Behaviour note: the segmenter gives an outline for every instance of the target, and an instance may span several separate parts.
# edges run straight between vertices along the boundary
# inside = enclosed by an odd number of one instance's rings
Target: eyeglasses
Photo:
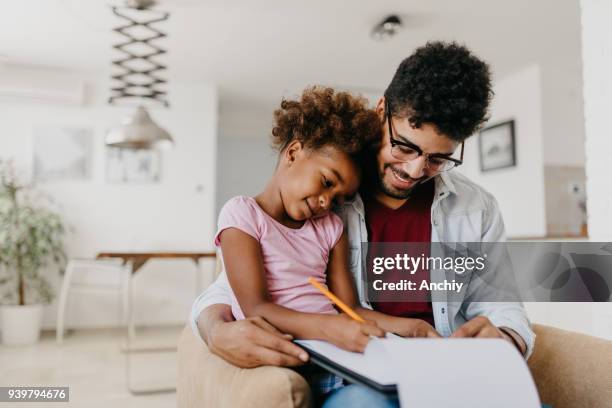
[[[449,157],[451,155],[438,153],[428,154],[424,153],[420,147],[408,141],[401,141],[393,138],[393,128],[391,120],[392,116],[387,103],[386,105],[386,114],[388,125],[391,147],[391,155],[396,159],[403,162],[409,162],[421,156],[425,156],[426,160],[426,168],[438,172],[442,172],[447,171],[462,164],[463,163],[464,143],[463,141],[461,145],[460,159],[456,159]]]

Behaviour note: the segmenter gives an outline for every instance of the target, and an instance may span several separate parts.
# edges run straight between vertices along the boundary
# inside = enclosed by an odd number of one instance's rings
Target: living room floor
[[[70,386],[70,403],[49,403],[44,405],[51,407],[58,406],[103,408],[176,407],[176,391],[146,395],[134,395],[129,392],[127,385],[128,364],[126,350],[126,338],[124,330],[78,330],[67,334],[62,345],[56,344],[54,331],[43,332],[40,343],[34,346],[12,347],[0,346],[0,384],[7,386]],[[177,372],[176,361],[176,350],[166,350],[176,345],[182,327],[167,327],[137,329],[136,340],[131,342],[131,348],[144,349],[165,349],[157,352],[139,352],[130,354],[129,369],[132,389],[175,388]],[[19,403],[20,408],[39,407],[41,403]],[[0,403],[0,408],[11,404]]]

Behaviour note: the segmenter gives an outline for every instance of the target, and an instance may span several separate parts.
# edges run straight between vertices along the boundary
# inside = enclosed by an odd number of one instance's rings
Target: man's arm
[[[214,304],[202,310],[197,319],[196,324],[198,329],[198,333],[203,341],[212,348],[211,333],[218,324],[228,323],[234,320],[231,311],[231,306],[224,304]]]
[[[308,360],[308,354],[291,342],[291,336],[284,336],[263,319],[257,317],[238,321],[234,321],[229,304],[230,300],[229,287],[225,274],[223,271],[215,282],[203,293],[196,300],[193,305],[190,320],[193,333],[207,343],[211,351],[232,364],[245,368],[249,368],[262,365],[297,366]]]
[[[468,321],[453,333],[453,337],[493,337],[504,338],[514,344],[524,357],[528,358],[532,353],[535,340],[535,335],[531,329],[529,320],[521,302],[494,302],[478,301],[480,291],[495,290],[492,284],[484,285],[482,281],[476,292],[472,294],[471,301],[462,307],[464,315]],[[484,193],[487,206],[484,216],[481,242],[500,243],[506,241],[504,223],[496,201],[490,194]],[[499,267],[494,273],[511,273],[513,272]],[[514,277],[496,276],[503,282]],[[487,299],[488,295],[481,292],[482,298]]]

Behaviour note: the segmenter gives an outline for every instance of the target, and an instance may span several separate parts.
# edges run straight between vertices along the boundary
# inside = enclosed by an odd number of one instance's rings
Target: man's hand
[[[504,338],[503,332],[493,325],[487,317],[483,316],[479,316],[465,323],[454,332],[450,337],[459,338]]]
[[[427,322],[421,319],[407,318],[395,318],[393,324],[394,327],[392,332],[403,337],[426,338],[441,338],[441,335]]]
[[[260,317],[255,317],[237,321],[232,320],[228,305],[213,305],[203,311],[198,322],[200,332],[207,343],[211,351],[231,364],[244,368],[250,368],[264,365],[287,366],[299,366],[308,360],[308,354],[302,349],[293,343],[290,335],[280,333],[276,328]]]
[[[358,307],[356,312],[368,319],[376,321],[377,325],[384,330],[398,335],[404,337],[433,338],[440,338],[441,336],[430,324],[423,320],[412,318],[405,318],[387,315],[379,312],[364,308]]]
[[[526,346],[523,341],[519,341],[518,334],[516,338],[512,337],[501,329],[493,325],[487,317],[483,316],[479,316],[465,323],[454,332],[450,337],[455,338],[500,338],[505,339],[510,342],[523,354],[524,354]]]
[[[230,363],[243,368],[250,368],[263,365],[286,366],[298,366],[309,360],[306,352],[292,342],[292,336],[283,334],[261,317],[253,317],[243,320],[219,323],[213,327],[210,337],[210,350]]]

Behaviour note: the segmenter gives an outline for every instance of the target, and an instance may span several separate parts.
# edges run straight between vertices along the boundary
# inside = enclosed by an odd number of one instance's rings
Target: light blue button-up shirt
[[[450,171],[434,177],[435,187],[434,198],[431,206],[432,242],[505,242],[505,227],[496,201],[492,195],[456,171]],[[477,285],[477,281],[466,279],[468,287],[466,292],[471,293],[471,302],[464,302],[460,298],[449,301],[444,296],[436,298],[432,303],[436,330],[443,336],[447,337],[464,323],[478,316],[486,316],[496,327],[508,327],[520,335],[527,345],[526,358],[530,356],[533,350],[535,335],[532,330],[523,305],[517,302],[478,302],[478,296],[481,292],[484,298],[488,298],[483,291],[493,289],[484,285],[470,288],[470,285]],[[362,242],[367,242],[368,238],[363,201],[358,195],[354,200],[346,203],[339,211],[347,232],[350,250],[350,266],[363,307],[370,307],[366,300],[366,287],[361,277],[362,264],[364,257],[362,253]],[[194,301],[191,313],[190,320],[194,333],[198,336],[197,319],[202,310],[213,304],[230,304],[229,284],[223,270],[216,281]],[[431,282],[443,281],[445,276],[443,271],[431,270]]]

